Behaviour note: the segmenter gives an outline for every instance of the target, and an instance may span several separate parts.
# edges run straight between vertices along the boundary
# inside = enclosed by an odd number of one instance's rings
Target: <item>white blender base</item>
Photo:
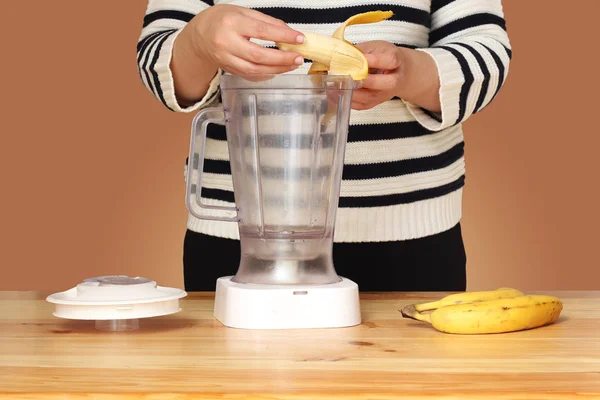
[[[227,327],[246,329],[294,329],[317,328],[338,328],[359,325],[361,320],[358,285],[352,281],[344,278],[338,283],[317,286],[313,285],[274,285],[242,284],[231,281],[232,276],[217,279],[214,313],[215,318]]]

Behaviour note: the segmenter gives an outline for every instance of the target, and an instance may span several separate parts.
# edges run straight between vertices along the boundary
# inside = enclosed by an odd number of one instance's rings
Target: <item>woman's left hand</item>
[[[393,44],[385,41],[371,41],[355,45],[364,53],[369,65],[369,76],[362,83],[362,87],[354,91],[352,99],[352,108],[358,110],[365,110],[391,99],[397,95],[401,81],[403,66],[402,50]]]
[[[369,65],[369,75],[362,83],[362,87],[354,92],[352,100],[352,108],[358,110],[364,110],[372,108],[395,97],[399,97],[405,100],[434,112],[439,112],[441,109],[439,95],[440,82],[438,76],[437,66],[431,57],[425,53],[411,49],[397,46],[387,41],[370,41],[355,45],[364,53]]]

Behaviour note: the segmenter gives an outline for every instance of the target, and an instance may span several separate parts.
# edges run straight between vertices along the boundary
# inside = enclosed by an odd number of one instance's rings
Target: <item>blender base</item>
[[[359,325],[361,320],[358,285],[352,281],[344,278],[338,283],[323,285],[273,285],[243,284],[230,281],[232,276],[217,279],[214,313],[215,318],[226,326],[233,328],[248,329],[281,329],[338,328]]]

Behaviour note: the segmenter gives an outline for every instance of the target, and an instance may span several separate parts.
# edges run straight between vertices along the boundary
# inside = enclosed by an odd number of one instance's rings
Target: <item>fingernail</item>
[[[300,57],[295,58],[295,61],[294,59],[295,64],[300,65],[304,63],[304,61],[303,57],[302,57],[298,56]]]
[[[298,35],[296,38],[297,43],[301,43],[300,44],[304,43],[305,38],[304,37],[303,35]]]

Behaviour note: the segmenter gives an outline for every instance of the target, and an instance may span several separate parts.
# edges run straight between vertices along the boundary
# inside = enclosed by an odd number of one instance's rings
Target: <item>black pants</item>
[[[466,256],[460,224],[450,230],[424,238],[395,242],[353,243],[334,243],[333,250],[334,264],[337,274],[358,283],[360,291],[466,291]],[[184,279],[186,291],[214,291],[217,278],[236,274],[240,260],[240,250],[239,241],[214,237],[187,230],[184,243]]]

